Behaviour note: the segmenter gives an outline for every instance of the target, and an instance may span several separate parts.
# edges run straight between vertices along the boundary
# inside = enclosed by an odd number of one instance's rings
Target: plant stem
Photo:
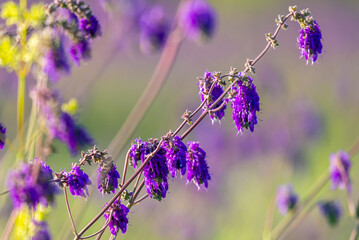
[[[349,240],[357,240],[359,233],[359,224],[358,220],[357,220],[351,233]]]
[[[68,213],[72,226],[73,231],[76,236],[77,236],[77,233],[75,225],[73,219],[69,204],[68,200],[67,191],[66,187],[63,188],[64,192],[66,205]]]
[[[25,149],[24,136],[24,116],[25,100],[26,78],[26,66],[23,60],[25,45],[26,45],[27,31],[26,22],[25,24],[24,18],[27,8],[27,0],[20,0],[19,4],[20,8],[20,16],[22,21],[18,25],[18,33],[20,37],[20,60],[19,67],[17,75],[18,79],[18,84],[17,107],[17,131],[19,142],[19,150],[17,154],[17,159],[23,159]]]
[[[19,151],[17,157],[17,159],[22,159],[23,157],[25,144],[24,143],[24,112],[25,98],[26,80],[25,76],[21,73],[19,73],[18,76],[18,85],[17,106],[17,129],[19,141]]]
[[[144,91],[119,131],[117,133],[109,147],[109,152],[112,152],[113,157],[117,158],[119,154],[122,150],[129,139],[137,127],[143,117],[155,99],[163,85],[172,67],[178,52],[180,46],[183,40],[183,35],[180,27],[178,27],[172,31],[167,41],[159,61],[153,74]]]
[[[125,161],[123,173],[122,178],[121,186],[125,183],[127,170],[128,166],[129,158],[130,150],[127,151],[129,152],[127,152]]]

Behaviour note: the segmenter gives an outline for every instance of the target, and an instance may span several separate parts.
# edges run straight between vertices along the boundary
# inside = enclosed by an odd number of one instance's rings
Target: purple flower
[[[282,185],[278,187],[277,195],[276,199],[276,203],[279,211],[282,215],[285,215],[286,213],[294,208],[298,201],[298,196],[294,193],[292,185]]]
[[[212,73],[207,70],[204,74],[203,78],[198,78],[199,80],[199,92],[201,99],[202,102],[206,99],[208,98],[206,105],[207,108],[211,107],[212,103],[218,99],[224,91],[221,85],[217,82],[215,83],[215,79]],[[225,113],[226,105],[220,109],[220,110],[213,113],[210,113],[210,117],[212,121],[216,120],[220,120],[224,117]],[[223,99],[220,101],[213,107],[214,109],[219,107],[223,104],[224,100]],[[208,97],[208,94],[210,90],[210,89],[213,84],[215,84],[211,93]],[[202,110],[205,111],[205,109]]]
[[[205,159],[206,155],[205,151],[201,148],[199,147],[199,143],[197,142],[188,142],[188,150],[186,155],[187,161],[187,183],[193,181],[196,186],[200,189],[200,185],[203,184],[206,189],[208,186],[208,182],[211,178],[208,170],[209,168]]]
[[[255,86],[252,82],[252,80],[249,76],[242,77],[240,72],[239,77],[242,79],[237,82],[237,85],[232,87],[232,91],[236,94],[231,101],[231,106],[233,110],[232,113],[233,119],[238,131],[242,133],[243,129],[247,129],[249,128],[252,133],[254,130],[254,125],[257,124],[257,117],[256,115],[257,111],[260,111],[259,97]]]
[[[33,220],[35,227],[35,233],[31,240],[50,240],[51,238],[48,227],[48,224],[44,221],[39,222],[34,220]]]
[[[92,138],[88,134],[84,128],[76,123],[75,119],[68,113],[62,112],[60,117],[58,121],[51,121],[55,124],[51,124],[51,134],[62,142],[67,145],[70,151],[75,156],[79,150],[83,147],[87,145],[91,145],[93,142]]]
[[[322,36],[319,25],[318,25],[316,21],[313,21],[313,24],[311,24],[300,30],[300,35],[297,39],[297,43],[299,48],[301,51],[301,56],[305,56],[303,57],[307,60],[307,64],[310,57],[312,58],[312,63],[316,62],[318,56],[322,51],[322,47],[323,47],[321,42]]]
[[[27,204],[30,208],[36,208],[37,204],[42,203],[40,204],[47,205],[53,203],[55,194],[58,192],[56,185],[51,182],[53,179],[52,170],[44,163],[36,159],[34,163],[22,163],[19,169],[17,169],[10,173],[7,179],[7,183],[10,194],[13,204],[15,208],[20,208],[23,204]]]
[[[6,138],[6,127],[2,125],[4,124],[0,123],[0,149],[1,151],[4,147]]]
[[[79,67],[80,64],[80,59],[87,60],[91,57],[91,50],[89,44],[90,43],[86,40],[84,39],[79,42],[75,43],[72,43],[72,44],[69,51],[72,58]]]
[[[197,40],[203,37],[207,38],[211,37],[214,31],[216,21],[215,12],[211,5],[207,1],[201,0],[196,0],[192,1],[189,1],[185,3],[181,9],[180,16],[180,24],[188,37],[194,40]]]
[[[120,200],[116,200],[111,206],[104,214],[106,221],[110,218],[109,226],[111,234],[115,236],[118,234],[118,233],[120,229],[123,234],[125,234],[127,229],[128,220],[127,216],[129,212],[129,209],[124,205],[120,203]],[[111,214],[112,211],[112,216]]]
[[[323,201],[318,203],[318,206],[321,213],[327,220],[330,226],[333,226],[337,224],[341,216],[342,212],[341,206],[339,202],[335,201]]]
[[[166,156],[165,158],[166,151],[161,147],[159,151],[155,154],[144,168],[144,178],[146,186],[146,190],[150,197],[160,201],[167,196],[166,195],[168,188],[168,181],[167,177],[169,172],[166,162]],[[155,150],[159,143],[155,140],[150,139],[148,143],[144,143],[139,139],[137,139],[135,144],[132,145],[130,151],[130,155],[134,168],[137,166],[137,161],[140,160],[144,162],[147,154],[149,154]]]
[[[140,45],[141,49],[144,53],[149,54],[154,52],[160,49],[164,46],[167,39],[169,33],[170,27],[169,23],[165,16],[165,12],[163,8],[159,6],[156,6],[144,12],[141,17],[140,24]]]
[[[79,28],[82,32],[83,30],[84,35],[89,38],[94,38],[100,35],[101,35],[101,28],[99,23],[96,17],[92,15],[89,19],[87,18],[81,18],[79,22]]]
[[[129,156],[133,166],[133,168],[136,168],[137,166],[137,162],[139,161],[144,162],[146,158],[146,156],[149,152],[148,151],[148,143],[146,142],[142,142],[140,138],[136,139],[135,138],[134,142],[131,147],[130,150]]]
[[[70,67],[68,63],[65,51],[63,46],[63,42],[62,38],[57,39],[59,40],[53,40],[51,46],[48,51],[45,55],[43,63],[43,72],[47,75],[49,76],[50,80],[54,82],[58,80],[59,76],[58,75],[58,71],[62,71],[66,73],[70,73]]]
[[[330,159],[330,177],[332,184],[332,189],[336,189],[337,188],[343,189],[346,187],[348,191],[351,191],[351,184],[349,175],[349,171],[351,166],[351,163],[349,154],[343,151],[339,151],[338,153],[331,154]]]
[[[173,177],[177,176],[176,175],[176,171],[179,170],[182,176],[186,173],[186,155],[187,149],[186,145],[182,142],[181,138],[176,135],[173,139],[165,142],[164,144],[164,148],[166,152],[165,157],[166,155],[168,169],[172,176]]]
[[[92,183],[89,178],[87,174],[81,170],[79,166],[75,165],[73,165],[72,169],[69,173],[64,172],[63,175],[66,176],[66,182],[72,195],[76,196],[75,195],[84,197],[89,196],[87,185],[91,185]]]
[[[116,191],[114,190],[118,188],[118,179],[120,178],[120,174],[118,172],[115,165],[112,160],[109,164],[103,164],[99,167],[98,171],[97,184],[99,192],[103,195],[106,193],[110,194],[111,192],[113,193]]]

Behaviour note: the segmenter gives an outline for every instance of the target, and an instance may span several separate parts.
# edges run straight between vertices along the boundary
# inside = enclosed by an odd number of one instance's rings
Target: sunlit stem
[[[20,36],[20,62],[18,72],[18,85],[17,108],[17,130],[19,142],[19,150],[17,155],[17,159],[22,159],[24,154],[24,149],[25,145],[24,138],[24,123],[25,101],[26,77],[26,66],[23,60],[24,52],[26,43],[27,31],[26,24],[24,18],[26,12],[27,6],[27,0],[20,0],[19,7],[20,5],[20,12],[21,20],[18,26],[18,33]]]

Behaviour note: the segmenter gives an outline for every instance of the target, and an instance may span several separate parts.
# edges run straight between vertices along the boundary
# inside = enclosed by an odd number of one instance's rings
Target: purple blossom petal
[[[288,211],[293,209],[297,203],[298,201],[298,196],[294,193],[292,185],[282,185],[278,187],[277,195],[276,199],[276,203],[279,211],[282,215],[285,215]]]
[[[120,203],[120,200],[116,200],[111,206],[105,213],[104,216],[107,221],[109,218],[111,216],[110,221],[109,226],[111,234],[115,236],[118,234],[119,230],[124,234],[126,233],[127,229],[128,220],[127,216],[129,212],[129,209],[124,205]],[[113,212],[112,217],[111,215],[111,211]]]
[[[310,57],[312,58],[312,63],[316,62],[318,55],[322,53],[322,49],[323,47],[321,42],[322,36],[319,25],[318,25],[316,21],[314,21],[312,26],[310,25],[305,28],[300,30],[300,35],[297,39],[298,48],[301,50],[301,56],[305,56],[303,57],[307,60],[307,64]]]
[[[208,186],[208,182],[211,178],[208,169],[210,168],[209,167],[205,159],[206,158],[206,154],[204,150],[203,149],[199,147],[199,143],[197,142],[188,142],[188,149],[186,157],[187,157],[187,183],[192,182],[200,189],[201,184],[202,185],[203,183],[206,189]]]

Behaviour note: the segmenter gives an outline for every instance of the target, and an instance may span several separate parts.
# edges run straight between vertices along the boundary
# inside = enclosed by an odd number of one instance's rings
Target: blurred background
[[[298,9],[309,8],[321,28],[323,36],[323,52],[313,66],[301,58],[296,43],[299,26],[289,21],[289,30],[280,32],[278,39],[279,46],[275,51],[271,49],[257,65],[254,79],[261,101],[261,111],[258,116],[260,120],[253,133],[237,134],[229,108],[220,124],[207,118],[190,135],[187,140],[196,140],[207,153],[211,177],[208,190],[199,190],[192,184],[186,184],[185,179],[171,179],[169,193],[166,198],[160,202],[148,199],[130,210],[127,235],[119,235],[117,239],[175,239],[261,239],[268,210],[274,201],[278,185],[292,183],[296,193],[303,196],[314,182],[329,166],[329,155],[341,149],[348,150],[358,137],[359,128],[358,122],[359,84],[358,78],[359,40],[359,0],[301,0],[296,2],[280,0],[270,1],[245,1],[223,0],[211,1],[217,12],[217,26],[213,38],[203,45],[187,40],[181,45],[174,65],[161,91],[126,145],[127,150],[133,139],[139,137],[143,139],[159,137],[177,128],[181,121],[181,116],[186,109],[194,110],[200,102],[196,77],[201,77],[206,70],[228,72],[230,65],[242,70],[247,57],[252,59],[262,50],[266,43],[264,33],[273,32],[276,26],[274,20],[278,14],[287,14],[289,5],[297,4]],[[100,21],[103,35],[93,43],[92,59],[80,67],[72,67],[72,75],[64,75],[56,86],[67,100],[76,96],[80,105],[80,121],[86,127],[101,149],[107,148],[141,95],[154,70],[161,53],[148,56],[140,53],[135,33],[120,35],[123,25],[115,11],[111,14],[105,11],[101,1],[89,1]],[[308,217],[287,239],[348,239],[355,222],[348,215],[347,205],[343,204],[344,216],[334,228],[329,227],[316,207]],[[9,138],[13,138],[16,131],[16,75],[2,71],[0,77],[0,119],[7,126]],[[94,193],[88,200],[70,197],[70,202],[78,229],[86,224],[103,206],[111,198]],[[70,222],[66,213],[63,197],[60,193],[48,218],[53,239],[72,239]],[[48,161],[55,171],[62,169],[68,170],[79,157],[73,158],[61,143],[55,142],[56,152]],[[329,183],[316,199],[338,199],[345,203],[346,199],[345,191],[331,191]],[[358,157],[355,156],[351,172],[354,198],[359,198]],[[1,197],[0,224],[4,225],[11,208],[6,197]],[[174,15],[178,1],[155,1],[165,5],[169,18]],[[115,161],[121,174],[126,150]],[[11,163],[2,163],[0,172],[3,180]],[[36,81],[29,79],[27,86],[30,90]],[[282,217],[275,209],[275,223]],[[27,110],[30,109],[31,99],[27,97]],[[5,190],[5,183],[0,188]],[[95,232],[95,227],[89,233]]]

